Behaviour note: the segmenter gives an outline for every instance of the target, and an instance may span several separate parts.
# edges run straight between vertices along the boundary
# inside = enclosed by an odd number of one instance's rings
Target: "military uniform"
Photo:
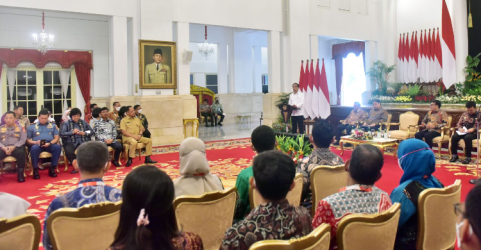
[[[141,137],[139,141],[136,141],[134,138],[122,135],[122,140],[124,144],[130,144],[129,155],[130,158],[135,158],[136,154],[137,143],[142,143],[146,145],[146,156],[150,156],[152,153],[152,140],[144,137]],[[142,124],[141,120],[136,117],[132,117],[126,116],[128,117],[123,118],[120,124],[121,131],[125,131],[133,135],[141,135],[141,132],[144,128]]]
[[[18,181],[23,183],[24,177],[23,175],[25,167],[25,150],[24,146],[27,138],[25,128],[15,124],[11,127],[4,125],[0,126],[0,162],[8,156],[12,156],[16,159],[18,172]],[[16,148],[8,155],[2,148],[14,146]]]
[[[224,117],[223,111],[222,104],[218,103],[215,103],[211,105],[211,107],[212,117],[215,122],[215,125],[217,125],[217,116],[220,116],[221,118],[219,122],[220,125],[222,125],[221,123],[223,122],[225,115]]]
[[[139,114],[135,116],[141,120],[143,127],[144,125],[145,131],[143,132],[143,136],[147,138],[151,138],[151,134],[149,130],[148,129],[148,121],[145,115],[143,114]]]
[[[41,124],[37,123],[29,126],[27,132],[27,138],[33,141],[45,140],[48,144],[56,138],[54,137],[59,135],[59,132],[55,124],[51,123]],[[57,168],[58,162],[61,152],[61,146],[56,143],[55,144],[51,144],[47,147],[43,147],[39,145],[32,145],[30,149],[30,154],[32,162],[33,168],[36,169],[38,168],[39,157],[41,152],[48,152],[52,154],[51,165],[52,169]]]
[[[171,70],[169,66],[164,64],[157,64],[154,62],[152,63],[147,65],[145,69],[145,74],[144,83],[152,83],[159,84],[172,83],[171,72]]]
[[[211,110],[209,105],[207,104],[201,104],[199,108],[199,111],[204,118],[205,120],[205,124],[207,128],[208,124],[208,117],[211,117],[211,126],[214,126],[214,121],[213,119]],[[206,111],[201,111],[203,110],[208,110]]]

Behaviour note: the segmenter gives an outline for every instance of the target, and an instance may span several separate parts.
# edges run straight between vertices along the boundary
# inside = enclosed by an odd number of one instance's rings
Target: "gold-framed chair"
[[[441,152],[442,144],[445,143],[450,143],[450,140],[454,132],[451,127],[452,127],[452,117],[450,114],[448,117],[448,120],[445,126],[443,126],[440,130],[441,136],[440,136],[433,138],[433,143],[437,144],[438,146],[438,156],[441,157]]]
[[[382,123],[380,123],[381,126],[385,126],[386,132],[389,132],[391,124],[392,118],[392,114],[388,113],[388,116],[386,122]],[[381,128],[382,130],[382,127]]]
[[[461,185],[461,180],[457,179],[452,185],[444,188],[433,188],[427,189],[421,192],[418,199],[418,232],[416,245],[418,250],[445,249],[454,249],[456,238],[456,216],[453,209],[455,203],[460,203]]]
[[[312,206],[311,215],[314,216],[319,201],[335,193],[339,192],[339,190],[347,185],[348,172],[345,169],[345,165],[333,166],[320,165],[315,167],[311,172],[310,179],[311,183],[312,199]]]
[[[223,191],[210,192],[200,195],[190,195],[180,196],[175,199],[173,204],[179,230],[196,233],[202,238],[204,249],[218,249],[221,244],[227,229],[231,228],[234,215],[235,207],[236,203],[237,189],[234,187]]]
[[[300,205],[303,187],[303,175],[300,173],[296,173],[294,180],[295,184],[294,188],[290,191],[288,193],[286,197],[286,198],[292,206],[298,206]],[[260,195],[258,191],[253,189],[252,186],[249,186],[249,197],[250,205],[251,209],[253,209],[260,205],[260,199],[261,199]]]
[[[337,246],[339,250],[362,249],[378,250],[393,249],[394,247],[397,230],[401,209],[400,203],[394,203],[389,209],[379,214],[353,214],[345,216],[339,223],[336,235]]]
[[[467,156],[466,155],[466,145],[464,140],[460,140],[458,143],[458,147],[461,147],[463,150],[463,157]],[[472,148],[476,148],[477,150],[476,149],[477,154],[480,154],[481,152],[481,146],[479,149],[478,147],[478,143],[477,139],[473,139],[475,140],[472,140]],[[449,144],[448,148],[449,152],[449,155],[452,155],[453,153],[451,150],[452,143],[450,138],[449,140]],[[455,133],[456,129],[454,126],[452,129],[451,127],[451,138],[454,133]],[[481,138],[479,139],[481,140]],[[481,141],[479,142],[481,143]],[[481,130],[480,131],[481,133]]]
[[[130,144],[122,144],[123,146],[123,155],[125,160],[128,160],[130,147]],[[143,143],[138,142],[137,145],[136,149],[138,154],[139,160],[141,160],[141,149],[145,148],[147,146]]]
[[[89,204],[78,209],[74,208],[62,208],[53,212],[46,221],[48,234],[53,248],[57,250],[68,249],[72,249],[72,246],[82,246],[82,249],[106,249],[110,246],[114,239],[114,235],[119,223],[121,202],[111,203],[113,202],[103,202],[105,203]]]
[[[313,250],[311,249],[320,250],[329,250],[331,234],[330,235],[331,228],[329,224],[322,224],[312,231],[309,235],[302,237],[298,239],[284,240],[267,240],[259,241],[250,246],[249,250],[269,250],[273,249],[278,250],[308,250],[306,249]]]
[[[47,159],[52,157],[52,154],[48,152],[41,152],[39,156],[39,164],[41,164],[43,159]],[[32,176],[33,174],[33,170],[34,166],[32,164],[30,152],[29,151],[28,156],[29,162],[31,171],[29,175]],[[57,172],[60,172],[59,168],[57,166]]]
[[[13,166],[17,167],[16,165],[17,159],[15,157],[11,156],[7,156],[7,157],[0,161],[0,177],[3,176],[4,167],[5,167],[4,163],[9,163]],[[23,172],[24,172],[24,177],[27,177],[26,174],[27,163],[26,165]]]
[[[404,140],[411,138],[413,138],[415,133],[416,133],[416,126],[418,125],[419,121],[419,115],[414,113],[410,111],[404,113],[399,116],[399,122],[397,123],[390,123],[389,130],[391,125],[392,126],[399,126],[398,130],[393,130],[389,131],[391,135],[391,139]]]
[[[34,215],[29,214],[25,214],[9,219],[0,219],[0,249],[8,249],[37,250],[39,246],[41,231],[41,227],[39,219]]]

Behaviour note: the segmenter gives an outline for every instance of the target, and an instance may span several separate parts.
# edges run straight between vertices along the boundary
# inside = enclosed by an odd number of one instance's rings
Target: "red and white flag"
[[[432,82],[432,78],[433,79],[431,67],[432,63],[432,57],[431,53],[432,47],[431,49],[432,44],[431,37],[431,31],[429,28],[429,32],[427,36],[427,56],[426,71],[427,77],[426,75],[427,81],[428,82]]]
[[[299,81],[299,92],[304,93],[305,93],[304,78],[303,80],[304,76],[303,61],[302,59],[301,62],[300,76]]]
[[[424,41],[423,32],[421,29],[420,37],[419,54],[419,72],[420,82],[425,82],[424,61]]]
[[[429,60],[429,43],[427,33],[428,33],[426,29],[424,31],[424,67],[424,73],[423,71],[424,77],[424,82],[429,82],[429,74],[428,70]]]
[[[317,59],[317,64],[314,77],[312,95],[312,112],[314,116],[314,117],[311,116],[312,119],[321,117],[320,116],[319,111],[319,93],[320,85],[319,87],[320,81],[319,61],[319,59]]]
[[[398,80],[399,82],[403,82],[403,72],[402,74],[403,66],[403,49],[402,36],[401,33],[399,38],[398,53],[397,68],[397,72]]]
[[[320,77],[320,83],[319,104],[319,112],[320,118],[326,119],[326,118],[330,116],[330,107],[329,92],[328,87],[327,76],[324,63],[324,59],[322,59],[322,67]]]
[[[313,76],[311,79],[311,73],[309,70],[309,59],[306,64],[305,78],[306,88],[306,93],[304,97],[304,107],[305,107],[304,111],[305,111],[304,115],[306,118],[309,117],[313,119],[312,104],[312,93],[313,86],[312,82],[313,80]],[[313,71],[312,62],[311,64],[311,71]],[[312,72],[312,75],[314,75],[314,72]]]
[[[410,81],[409,71],[410,59],[409,38],[409,33],[406,33],[405,43],[404,50],[404,69],[405,69],[403,73],[404,73],[404,81],[405,83],[409,83]]]
[[[435,53],[436,55],[435,48],[435,43],[436,45],[435,36],[435,29],[433,28],[431,36],[432,36],[431,39],[431,61],[432,59],[431,65],[431,69],[430,67],[431,73],[431,82],[433,82],[437,80],[436,77],[437,79],[435,68]]]
[[[414,82],[418,82],[417,81],[419,77],[419,52],[417,31],[416,30],[414,38],[413,51],[414,67]]]
[[[442,53],[442,64],[443,78],[443,82],[446,88],[448,88],[456,82],[456,62],[455,43],[454,32],[452,22],[452,16],[449,11],[448,7],[445,0],[443,0],[442,7],[442,39],[441,43]]]
[[[437,36],[435,46],[435,64],[434,68],[436,79],[434,80],[438,81],[441,77],[442,79],[442,67],[443,69],[442,60],[442,54],[441,43],[440,39],[439,28],[437,30]]]

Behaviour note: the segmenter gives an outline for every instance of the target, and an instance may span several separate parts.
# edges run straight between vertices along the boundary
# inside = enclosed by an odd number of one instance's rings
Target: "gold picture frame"
[[[139,40],[139,83],[140,89],[177,89],[177,67],[176,69],[177,59],[176,42],[168,41]]]

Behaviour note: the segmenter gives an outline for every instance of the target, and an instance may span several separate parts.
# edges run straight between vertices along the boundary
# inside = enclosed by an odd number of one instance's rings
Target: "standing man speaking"
[[[304,116],[302,108],[304,104],[304,97],[303,93],[299,92],[299,84],[297,83],[293,83],[292,87],[293,89],[293,93],[291,93],[289,98],[289,102],[288,104],[292,106],[294,108],[291,115],[292,125],[292,129],[293,133],[297,133],[297,129],[299,125],[299,132],[300,134],[304,134],[304,124],[303,126]]]

